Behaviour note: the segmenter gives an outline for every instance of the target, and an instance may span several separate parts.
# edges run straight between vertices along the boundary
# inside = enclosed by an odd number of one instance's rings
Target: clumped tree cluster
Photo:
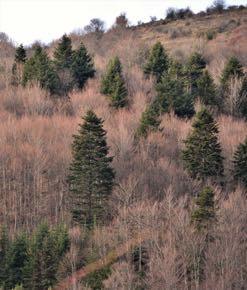
[[[7,290],[20,287],[20,289],[33,289],[42,290],[47,289],[52,286],[57,282],[57,274],[60,263],[65,254],[69,249],[70,244],[67,229],[63,226],[58,226],[55,228],[49,228],[46,223],[40,225],[37,229],[31,236],[25,233],[18,234],[14,239],[10,239],[9,234],[4,226],[0,233],[0,255],[1,259],[0,268],[0,285],[1,289]]]
[[[76,50],[72,50],[71,39],[66,35],[64,35],[58,44],[54,52],[54,58],[50,59],[45,50],[39,45],[36,46],[33,56],[27,60],[26,57],[25,49],[21,46],[17,48],[15,62],[13,68],[13,83],[21,84],[25,86],[28,84],[37,83],[41,88],[46,90],[51,95],[63,96],[68,94],[73,88],[83,89],[88,79],[94,77],[95,71],[92,58],[87,51],[86,47],[82,43]],[[21,69],[22,74],[17,72],[17,64],[20,63],[24,64]]]

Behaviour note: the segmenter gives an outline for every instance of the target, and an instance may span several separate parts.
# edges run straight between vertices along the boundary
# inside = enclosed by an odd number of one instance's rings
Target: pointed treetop
[[[26,60],[26,52],[22,44],[21,43],[19,47],[17,47],[15,55],[15,62],[18,63],[24,63]]]

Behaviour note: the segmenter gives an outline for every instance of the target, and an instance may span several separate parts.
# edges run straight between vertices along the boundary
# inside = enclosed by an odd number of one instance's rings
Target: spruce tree
[[[24,282],[23,284],[25,289],[36,290],[42,290],[54,286],[57,281],[57,273],[60,261],[64,256],[69,247],[69,239],[67,231],[64,226],[59,226],[54,229],[50,229],[46,223],[42,223],[37,229],[33,236],[31,241],[28,259],[23,270]]]
[[[138,128],[136,133],[136,137],[146,137],[150,131],[157,131],[160,124],[159,115],[160,117],[159,111],[155,103],[151,103],[142,114],[139,127]]]
[[[169,65],[169,60],[164,48],[160,42],[157,42],[152,48],[149,55],[147,62],[144,67],[144,73],[149,76],[150,75],[155,77],[158,83],[160,81],[163,74],[167,72]]]
[[[26,235],[24,234],[20,234],[22,235],[17,236],[13,242],[11,243],[9,251],[8,251],[6,267],[6,273],[7,277],[5,282],[5,286],[7,289],[11,289],[15,287],[17,285],[21,285],[24,281],[23,271],[26,263],[28,260],[28,240]]]
[[[58,44],[58,45],[54,52],[54,62],[56,66],[56,68],[61,69],[66,69],[64,68],[70,69],[72,61],[72,46],[70,37],[68,37],[65,33]]]
[[[214,194],[214,193],[211,187],[205,187],[200,193],[196,200],[196,202],[197,208],[192,212],[191,219],[192,223],[195,225],[196,229],[200,231],[207,228],[215,218]]]
[[[26,55],[26,51],[23,46],[22,44],[18,47],[17,48],[15,54],[15,63],[25,63],[27,57]]]
[[[218,128],[217,124],[214,120],[210,113],[204,108],[199,112],[197,113],[195,121],[192,125],[193,129],[185,141],[185,148],[182,152],[182,156],[184,161],[184,165],[188,172],[192,178],[204,179],[210,177],[219,177],[223,175],[223,160],[221,147],[218,141]]]
[[[60,88],[61,86],[59,78],[53,67],[52,63],[49,58],[45,51],[39,46],[37,46],[35,50],[34,55],[28,60],[26,62],[24,66],[23,76],[22,83],[25,86],[29,83],[37,82],[40,86],[42,88],[48,91],[51,95],[56,94],[60,94]]]
[[[94,65],[92,59],[92,58],[88,53],[86,48],[82,43],[79,48],[77,50],[73,52],[71,68],[74,81],[76,85],[79,89],[82,89],[88,79],[94,77],[95,73]]]
[[[7,254],[9,249],[9,245],[10,243],[6,226],[2,226],[0,229],[0,268],[0,287],[3,286],[4,286],[7,276],[6,271],[7,258]]]
[[[203,71],[206,67],[206,62],[201,54],[200,54],[196,52],[191,55],[185,67],[185,84],[186,82],[188,92],[194,96],[195,98],[198,94],[198,87],[197,80],[202,76],[203,72]]]
[[[122,75],[122,66],[120,61],[118,57],[114,57],[116,58],[111,59],[108,64],[106,74],[102,77],[101,84],[101,93],[109,97],[111,102],[111,106],[112,106],[116,108],[120,108],[126,106],[127,102],[127,88],[126,90],[124,79]]]
[[[194,109],[194,99],[189,93],[185,92],[183,80],[174,78],[174,76],[170,74],[167,74],[162,77],[160,82],[157,84],[156,89],[157,93],[156,102],[160,103],[161,112],[168,112],[172,109],[178,117],[189,118],[193,116],[195,112]]]
[[[227,63],[226,64],[222,73],[221,80],[221,84],[223,88],[226,88],[227,85],[229,80],[234,77],[240,78],[241,77],[244,75],[243,71],[243,67],[239,60],[235,57],[231,57]]]
[[[23,65],[25,64],[26,60],[26,52],[22,44],[18,47],[17,48],[15,54],[15,59],[14,63],[12,67],[12,73],[11,84],[15,86],[17,86],[21,84],[23,72]]]
[[[215,85],[213,80],[208,71],[206,70],[201,77],[197,80],[198,94],[200,100],[203,105],[208,106],[212,106],[217,105],[217,98],[216,85]]]
[[[92,228],[95,222],[99,223],[103,223],[107,212],[107,202],[112,190],[114,179],[114,172],[110,165],[113,158],[108,156],[109,149],[106,142],[106,132],[103,128],[103,122],[93,111],[89,110],[83,119],[84,123],[80,124],[78,134],[73,136],[72,151],[72,157],[73,157],[70,168],[70,174],[68,178],[70,186],[72,204],[71,211],[73,222]]]
[[[244,142],[239,144],[234,154],[234,158],[233,162],[234,168],[233,172],[235,180],[241,182],[247,189],[247,137]]]

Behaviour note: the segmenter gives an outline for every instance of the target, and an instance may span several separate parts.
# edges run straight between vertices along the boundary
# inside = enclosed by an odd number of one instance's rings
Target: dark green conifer
[[[54,62],[57,68],[60,69],[66,69],[64,68],[70,69],[72,61],[72,46],[70,37],[68,37],[65,33],[58,44],[58,45],[54,52]]]
[[[234,170],[233,172],[235,180],[239,181],[240,182],[247,188],[247,137],[244,142],[239,144],[234,154],[234,161],[233,159]]]
[[[155,77],[157,81],[158,82],[159,82],[163,74],[167,72],[169,65],[169,60],[164,48],[160,42],[157,42],[152,48],[149,55],[147,62],[144,67],[144,73],[149,76],[150,75]]]
[[[198,94],[200,100],[202,104],[203,104],[206,106],[212,106],[217,105],[217,101],[216,94],[217,96],[216,89],[216,85],[215,85],[213,80],[208,71],[206,70],[201,77],[197,80]]]
[[[194,99],[189,93],[185,92],[184,85],[183,81],[178,78],[174,78],[174,75],[167,74],[162,77],[160,82],[156,86],[157,95],[156,100],[159,104],[162,112],[168,112],[172,109],[178,117],[189,118],[193,116],[195,112],[194,109]]]
[[[27,261],[28,261],[28,240],[26,235],[24,234],[20,234],[22,235],[17,236],[13,242],[11,243],[10,248],[7,255],[6,272],[7,277],[6,278],[5,285],[6,289],[11,289],[15,287],[16,285],[20,285],[24,282],[24,278],[23,271]]]
[[[221,147],[218,141],[218,127],[216,123],[211,115],[206,109],[202,109],[201,111],[197,113],[195,121],[192,125],[193,129],[185,141],[185,148],[182,153],[185,167],[190,175],[194,178],[203,179],[209,177],[219,177],[223,175],[223,160]]]
[[[94,77],[95,72],[94,65],[92,59],[92,58],[88,53],[86,48],[82,43],[79,48],[75,51],[73,52],[71,69],[73,78],[76,85],[79,89],[82,89],[88,79]]]
[[[157,131],[160,124],[159,116],[160,116],[159,110],[156,105],[155,103],[151,103],[142,114],[139,127],[138,128],[136,133],[136,137],[146,137],[149,131]]]
[[[126,90],[124,79],[122,75],[122,66],[120,61],[118,57],[114,57],[108,64],[106,73],[103,77],[101,83],[101,93],[109,97],[111,102],[111,106],[115,107],[116,108],[120,108],[126,106],[127,102],[127,88]]]
[[[201,77],[206,66],[206,62],[201,54],[200,54],[196,52],[191,55],[185,67],[185,84],[186,82],[188,92],[194,96],[195,97],[197,97],[198,93],[198,89],[197,80]]]
[[[4,286],[7,276],[6,271],[7,255],[9,248],[10,243],[8,234],[6,226],[2,226],[0,229],[0,268],[0,287],[3,286]]]
[[[208,228],[208,227],[215,218],[214,194],[214,193],[211,187],[205,187],[200,193],[196,200],[196,202],[197,208],[192,212],[191,219],[192,222],[195,226],[197,230],[202,230]]]
[[[109,149],[106,142],[106,132],[103,128],[103,122],[92,110],[88,111],[83,119],[84,123],[80,125],[78,134],[73,136],[72,151],[72,157],[73,157],[70,168],[70,174],[68,178],[70,186],[72,205],[71,209],[72,217],[74,222],[92,228],[95,222],[100,223],[104,223],[107,211],[107,202],[112,190],[114,178],[114,174],[113,169],[109,166],[113,158],[108,156]]]
[[[39,46],[37,46],[34,55],[27,61],[26,62],[24,66],[23,78],[22,82],[24,86],[26,86],[28,82],[29,83],[37,82],[40,86],[42,88],[48,91],[51,95],[60,93],[60,89],[61,85],[59,79],[59,78],[54,69],[52,63],[49,58],[45,51]]]
[[[231,57],[225,66],[225,67],[222,73],[221,80],[221,84],[223,88],[226,87],[229,80],[234,77],[240,78],[241,77],[244,75],[243,71],[243,67],[239,60],[235,57]]]
[[[57,281],[57,273],[59,264],[69,247],[69,239],[67,231],[65,227],[59,226],[54,229],[50,229],[45,222],[38,227],[36,231],[31,242],[29,255],[28,260],[23,271],[24,275],[24,282],[23,284],[25,289],[40,290],[48,289],[50,287],[54,286]]]
[[[18,63],[25,63],[26,59],[26,51],[23,46],[22,44],[18,47],[17,48],[15,54],[15,62]]]

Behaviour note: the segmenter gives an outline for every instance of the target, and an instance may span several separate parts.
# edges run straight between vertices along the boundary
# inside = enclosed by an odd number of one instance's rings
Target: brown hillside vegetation
[[[7,225],[12,237],[24,230],[31,232],[45,219],[50,225],[64,223],[68,226],[71,243],[70,249],[60,264],[57,276],[58,281],[71,281],[67,289],[94,289],[87,280],[80,280],[83,276],[64,280],[89,262],[96,262],[96,270],[100,269],[99,263],[108,257],[109,263],[103,263],[102,268],[110,264],[111,272],[102,283],[106,289],[191,289],[204,290],[246,289],[247,281],[246,231],[247,217],[246,188],[233,182],[232,165],[233,156],[237,147],[247,136],[247,120],[213,111],[213,115],[219,126],[219,141],[222,147],[224,159],[225,176],[222,184],[207,180],[200,181],[191,178],[184,168],[181,158],[184,142],[190,131],[194,119],[180,119],[172,112],[161,116],[160,130],[151,133],[137,143],[135,136],[143,111],[155,97],[154,82],[144,76],[142,67],[146,61],[149,48],[160,40],[168,54],[183,64],[194,51],[201,52],[207,63],[207,68],[218,85],[225,63],[232,56],[237,56],[247,72],[247,9],[246,9],[180,20],[125,28],[114,28],[100,36],[93,33],[83,35],[71,33],[73,47],[77,48],[82,41],[94,58],[96,76],[88,81],[83,91],[71,90],[68,99],[52,99],[37,85],[22,87],[11,86],[11,70],[14,59],[15,48],[9,40],[0,41],[0,225]],[[110,222],[103,226],[96,226],[88,239],[87,229],[71,226],[70,203],[67,177],[71,158],[72,135],[76,133],[82,118],[90,108],[104,121],[110,153],[114,158],[112,164],[116,174],[115,186],[109,200]],[[128,92],[129,107],[117,110],[109,106],[107,98],[100,93],[100,80],[110,58],[116,55],[120,58]],[[195,199],[205,186],[210,184],[215,194],[216,221],[208,234],[199,234],[191,224],[191,213],[195,207]],[[139,270],[134,269],[132,253],[138,248]],[[57,40],[44,48],[52,57]],[[143,250],[148,256],[146,269],[140,262]],[[136,242],[136,237],[144,232],[145,237]],[[200,111],[201,103],[196,102],[196,111]],[[89,264],[87,274],[94,273]],[[88,262],[85,258],[89,252],[91,256]],[[32,55],[32,48],[28,48],[28,55]],[[203,275],[199,270],[203,262]]]

